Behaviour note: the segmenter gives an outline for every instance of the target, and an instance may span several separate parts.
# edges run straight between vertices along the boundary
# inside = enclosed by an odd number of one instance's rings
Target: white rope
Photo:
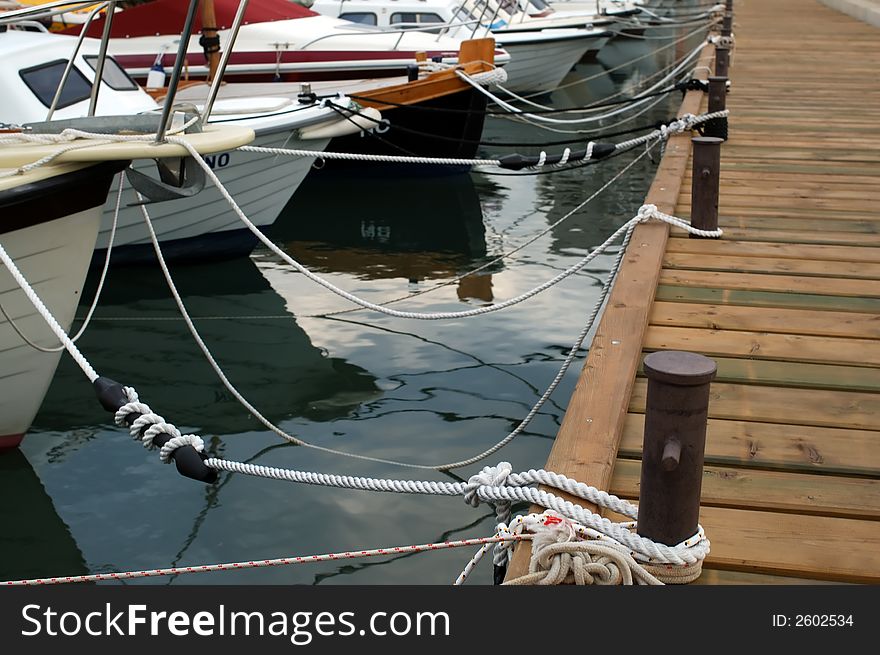
[[[312,272],[279,247],[265,235],[249,220],[212,170],[189,143],[181,139],[169,139],[169,141],[178,142],[188,148],[196,160],[248,229],[272,252],[312,281],[357,305],[394,317],[424,320],[442,320],[466,318],[490,313],[502,310],[525,301],[541,293],[582,269],[600,254],[627,229],[631,223],[646,220],[640,214],[629,221],[616,231],[598,248],[553,278],[532,289],[506,301],[469,310],[454,312],[410,312],[395,310],[363,299],[338,287],[328,280]],[[687,225],[681,221],[679,227]],[[658,216],[659,220],[667,219]],[[688,230],[692,228],[683,227]]]
[[[485,467],[465,483],[397,480],[345,476],[267,467],[208,457],[204,464],[209,468],[270,479],[368,491],[441,495],[462,495],[467,503],[476,508],[482,502],[491,503],[499,514],[507,512],[511,502],[528,502],[545,507],[564,517],[572,520],[588,529],[595,538],[607,538],[626,548],[631,556],[642,563],[693,566],[704,559],[709,551],[709,542],[700,526],[693,537],[675,546],[656,543],[633,532],[634,523],[615,523],[578,505],[550,493],[528,485],[541,485],[555,488],[637,521],[638,507],[613,495],[559,474],[542,470],[531,470],[518,474],[512,473],[510,464],[504,461],[495,467]]]
[[[0,243],[0,260],[6,266],[16,283],[59,340],[63,344],[89,380],[92,383],[99,376],[78,349],[33,289],[4,248]]]
[[[266,427],[291,443],[324,452],[364,460],[418,469],[443,471],[466,466],[484,459],[502,448],[524,431],[552,394],[568,370],[593,324],[609,292],[626,250],[632,228],[628,229],[614,263],[585,326],[576,340],[556,375],[539,399],[531,408],[524,419],[505,437],[483,452],[464,460],[438,465],[422,465],[355,454],[312,444],[288,433],[265,417],[229,380],[201,337],[190,316],[183,301],[178,292],[166,264],[146,207],[140,205],[160,267],[181,314],[196,343],[226,389],[256,418]],[[132,436],[137,439],[138,432],[132,427]],[[629,165],[633,164],[645,155],[640,155]],[[602,189],[582,203],[583,206]],[[148,412],[148,408],[139,410],[142,414]]]
[[[75,335],[71,337],[71,342],[76,343],[86,331],[96,309],[102,293],[111,258],[118,221],[118,217],[121,203],[124,173],[120,171],[119,178],[119,185],[104,262],[95,293],[81,326]],[[0,303],[0,311],[13,329],[25,343],[34,349],[46,353],[62,352],[66,347],[62,344],[50,347],[41,346],[26,335],[13,318],[6,311]]]
[[[565,89],[574,86],[587,83],[594,80],[607,77],[609,74],[622,69],[631,69],[634,64],[648,58],[654,57],[661,52],[675,47],[699,33],[704,31],[702,27],[690,32],[661,47],[655,49],[645,54],[629,59],[618,65],[608,69],[603,68],[602,72],[568,82],[557,87],[556,90]],[[648,80],[663,74],[685,58],[683,58],[670,65],[644,78]],[[622,90],[595,102],[600,102],[608,98],[612,98],[623,93]]]
[[[505,69],[499,67],[488,71],[472,73],[468,74],[468,77],[473,81],[483,86],[494,86],[504,84],[508,79],[508,75]]]
[[[238,150],[265,154],[288,155],[302,157],[310,157],[318,159],[365,161],[395,163],[466,166],[500,166],[501,162],[497,160],[428,157],[412,156],[382,155],[307,150],[276,148],[241,145]]]
[[[654,99],[653,97],[638,99],[620,108],[608,111],[601,107],[593,109],[586,109],[582,112],[595,111],[605,112],[595,116],[567,119],[553,118],[522,111],[481,86],[472,82],[467,75],[460,71],[456,71],[457,75],[503,109],[513,114],[526,117],[537,123],[549,123],[555,125],[570,125],[601,121],[628,111]],[[678,74],[698,55],[705,45],[705,40],[695,48],[665,77],[641,92],[642,95],[650,93]],[[499,88],[515,99],[522,100],[519,96],[499,86]]]

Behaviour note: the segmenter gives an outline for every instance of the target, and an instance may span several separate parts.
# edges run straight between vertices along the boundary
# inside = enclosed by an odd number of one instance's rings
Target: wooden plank
[[[745,186],[758,181],[768,184],[776,183],[787,187],[807,189],[832,185],[836,187],[852,187],[873,189],[880,180],[880,174],[875,170],[873,175],[852,175],[839,172],[837,167],[825,167],[820,174],[809,174],[802,171],[788,171],[777,169],[761,172],[750,171],[740,166],[725,168],[725,162],[722,158],[722,173],[721,178],[722,184],[741,184]],[[767,162],[768,168],[771,163]]]
[[[847,584],[835,581],[819,580],[814,578],[773,575],[715,569],[710,568],[709,565],[704,565],[701,576],[690,584],[699,585],[818,585]]]
[[[863,197],[844,200],[840,199],[805,198],[792,198],[761,196],[760,198],[737,195],[720,196],[719,210],[729,212],[742,207],[782,208],[793,209],[805,208],[814,209],[825,209],[857,211],[870,213],[875,206],[873,200]],[[690,193],[681,198],[681,202],[689,202]]]
[[[709,419],[708,423],[705,456],[705,463],[767,469],[876,477],[880,476],[880,431],[805,426],[737,420]],[[620,455],[624,457],[640,457],[644,432],[644,413],[630,413],[627,417],[620,445]]]
[[[811,389],[848,390],[855,391],[880,392],[880,375],[875,367],[863,367],[783,361],[771,359],[733,358],[714,355],[713,358],[717,366],[716,380],[720,382]],[[695,352],[707,352],[697,348]]]
[[[840,246],[801,244],[761,243],[733,240],[723,239],[672,239],[668,245],[669,252],[690,253],[698,254],[702,256],[731,255],[802,259],[820,259],[828,261],[846,261],[880,263],[880,248],[859,248]]]
[[[820,260],[800,259],[779,259],[760,257],[717,256],[697,259],[689,254],[667,252],[664,257],[663,266],[670,269],[694,269],[736,272],[751,272],[784,275],[789,274],[807,276],[843,277],[857,279],[880,280],[880,264],[847,262],[828,262]]]
[[[880,300],[874,299],[822,295],[719,289],[696,288],[677,286],[660,286],[656,293],[656,299],[663,301],[679,301],[691,303],[700,302],[710,304],[724,304],[757,307],[772,307],[798,309],[811,309],[825,311],[851,311],[859,313],[880,313]]]
[[[696,270],[664,269],[660,276],[660,284],[671,286],[706,287],[733,290],[772,291],[793,294],[815,294],[835,296],[853,296],[857,298],[880,298],[880,284],[873,280],[804,276]]]
[[[733,215],[721,213],[719,217],[719,224],[725,231],[730,239],[729,228],[742,228],[761,233],[765,230],[772,231],[783,231],[803,233],[829,231],[836,233],[844,232],[856,234],[877,234],[880,227],[874,222],[868,219],[848,218],[844,219],[799,217],[789,216],[768,216],[758,219],[740,214]]]
[[[704,564],[706,569],[735,571],[741,573],[801,577],[847,583],[880,584],[880,522],[868,520],[706,506],[701,506],[699,522],[711,544],[711,550]],[[623,521],[624,517],[609,512],[607,518],[615,522]]]
[[[853,366],[874,367],[880,366],[880,340],[840,338],[802,335],[779,332],[775,333],[650,325],[643,345],[650,350],[681,350],[698,352],[709,355],[714,355],[786,360],[790,362],[845,363]],[[880,373],[875,372],[874,376],[880,380]]]
[[[652,223],[639,224],[636,229],[592,341],[588,356],[547,461],[545,468],[585,481],[601,489],[608,487],[626,414],[626,403],[607,403],[609,397],[628,398],[640,360],[642,337],[645,330],[669,230],[667,224]],[[691,136],[682,134],[670,138],[646,200],[663,212],[673,213],[691,147]],[[529,548],[517,548],[507,574],[511,577],[520,576],[528,570]],[[703,92],[690,91],[685,96],[678,114],[697,113],[705,100]],[[697,66],[703,80],[715,48],[707,45],[702,51]]]
[[[829,225],[822,231],[784,230],[778,230],[732,227],[722,227],[724,231],[724,237],[744,241],[839,245],[846,245],[856,247],[870,246],[875,247],[880,246],[880,234],[872,233],[855,234],[845,231],[836,231]]]
[[[808,200],[815,199],[836,199],[869,198],[874,194],[877,181],[858,185],[827,181],[820,183],[782,183],[778,181],[769,181],[757,176],[747,179],[724,176],[720,184],[721,198],[725,201],[735,197],[739,199],[750,199],[755,202],[763,203],[766,198],[796,198]],[[687,182],[682,185],[681,192],[689,197],[693,186]]]
[[[838,581],[877,584],[880,580],[880,525],[876,522],[833,517],[812,516],[711,507],[703,507],[700,514],[700,521],[711,543],[711,551],[707,561],[708,566],[748,572],[812,577]]]
[[[708,414],[712,418],[757,421],[761,422],[835,427],[874,430],[880,427],[880,395],[872,393],[807,389],[777,388],[719,382],[713,382]],[[646,380],[638,379],[633,387],[629,410],[633,412],[643,412],[645,406]]]
[[[880,480],[776,471],[757,470],[708,465],[704,469],[701,488],[701,505],[756,510],[763,510],[824,516],[831,516],[880,521]],[[640,460],[620,459],[616,463],[609,492],[620,497],[638,498],[641,469]]]
[[[784,333],[796,333],[806,335],[879,339],[880,335],[880,315],[873,313],[818,311],[769,307],[750,307],[671,302],[655,302],[650,319],[652,324],[659,325]]]

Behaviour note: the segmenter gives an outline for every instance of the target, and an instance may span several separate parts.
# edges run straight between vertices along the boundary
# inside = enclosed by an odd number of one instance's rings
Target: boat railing
[[[95,74],[91,92],[88,115],[93,117],[96,110],[99,89],[103,78],[104,63],[106,59],[112,25],[112,19],[116,9],[118,0],[105,0],[89,14],[88,18],[83,24],[73,52],[69,57],[64,73],[56,91],[47,121],[50,120],[75,59],[78,55],[91,22],[100,11],[106,8],[104,28],[102,34],[98,58],[94,67]],[[68,0],[57,0],[37,6],[14,10],[0,13],[0,25],[10,25],[37,18],[47,18],[70,11],[95,6],[94,0],[87,2],[72,2]],[[172,117],[172,110],[186,56],[186,50],[189,38],[181,38],[179,48],[165,98],[156,135],[156,142],[163,142]],[[190,0],[185,22],[180,34],[191,35],[199,0]],[[249,0],[240,0],[236,28],[227,46],[227,52],[231,49],[241,17]],[[216,78],[218,81],[222,76],[218,74]],[[216,88],[212,94],[216,98]],[[205,107],[210,112],[210,106]]]

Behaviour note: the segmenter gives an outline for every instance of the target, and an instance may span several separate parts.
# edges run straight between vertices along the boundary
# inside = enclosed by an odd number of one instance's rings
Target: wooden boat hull
[[[390,107],[381,110],[383,117],[388,120],[388,130],[382,133],[374,132],[333,138],[327,151],[363,154],[394,155],[472,159],[476,157],[485,120],[486,96],[468,86],[457,92],[428,100],[414,105]],[[469,165],[381,164],[342,160],[325,160],[322,166],[315,171],[316,176],[331,171],[358,169],[359,174],[382,173],[392,166],[397,170],[414,174],[454,173],[470,169]],[[361,99],[365,105],[381,103]],[[430,129],[425,129],[426,122]]]

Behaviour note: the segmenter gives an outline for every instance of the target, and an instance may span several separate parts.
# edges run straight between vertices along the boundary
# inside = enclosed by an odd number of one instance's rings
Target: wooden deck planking
[[[706,353],[718,363],[718,378],[712,383],[700,519],[713,545],[700,584],[787,584],[818,581],[880,583],[880,222],[874,197],[880,185],[880,130],[875,120],[880,94],[878,30],[837,13],[813,0],[776,0],[772,3],[737,3],[737,41],[731,64],[730,138],[722,147],[719,222],[726,235],[720,240],[691,239],[674,228],[665,243],[638,362],[650,350],[677,349]],[[552,457],[547,466],[633,500],[638,494],[646,382],[636,371],[629,395],[620,396],[620,374],[591,367],[591,351],[553,451],[578,455],[572,462]],[[690,161],[676,197],[675,215],[689,217]],[[607,474],[606,462],[616,455],[612,476],[579,477],[584,472]],[[823,52],[803,47],[804,39],[823,39]],[[558,441],[576,441],[584,431],[594,436],[586,447]],[[606,420],[620,405],[626,407],[624,422]],[[788,16],[796,10],[799,30],[791,32]],[[596,431],[607,433],[603,450]],[[833,30],[837,39],[822,38]]]
[[[867,477],[876,477],[880,471],[880,430],[864,430],[844,428],[831,428],[737,420],[709,418],[705,456],[706,463],[756,469],[781,470]],[[629,458],[639,457],[641,451],[644,429],[644,413],[632,412],[626,418],[619,450],[622,457]]]

